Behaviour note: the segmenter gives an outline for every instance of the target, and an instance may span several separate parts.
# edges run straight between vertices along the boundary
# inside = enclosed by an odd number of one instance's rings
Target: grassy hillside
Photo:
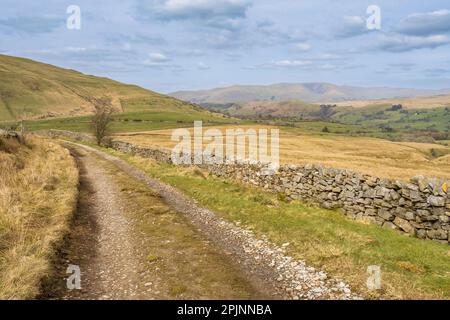
[[[283,83],[264,86],[263,85],[245,86],[245,85],[196,91],[182,91],[171,93],[173,97],[197,103],[240,103],[265,100],[273,101],[301,100],[312,103],[335,102],[353,100],[390,99],[404,97],[409,97],[432,96],[440,94],[448,94],[450,90],[427,90],[403,88],[371,87],[358,87],[341,85],[337,85],[329,83]]]
[[[25,143],[10,139],[0,138],[0,299],[26,299],[33,298],[38,294],[42,278],[49,275],[56,248],[62,241],[69,227],[71,216],[75,209],[77,199],[78,173],[75,163],[68,151],[57,145],[40,139],[27,137]]]
[[[433,108],[429,104],[421,108],[403,107],[399,109],[393,108],[392,104],[385,103],[354,107],[352,106],[310,104],[297,100],[277,102],[273,101],[256,101],[238,104],[203,104],[208,108],[232,116],[247,119],[262,121],[266,120],[278,125],[311,126],[311,121],[319,121],[323,122],[318,131],[326,127],[330,132],[337,133],[365,135],[394,139],[421,141],[445,140],[450,138],[450,108],[443,105],[445,98],[441,97],[429,101],[441,101]],[[447,103],[450,105],[450,98]]]
[[[23,118],[31,119],[87,115],[92,112],[93,108],[90,97],[110,96],[114,107],[117,112],[140,112],[148,110],[181,113],[195,113],[202,116],[219,117],[192,105],[164,95],[160,94],[132,85],[126,85],[110,79],[86,75],[76,71],[57,67],[22,58],[0,55],[0,121],[8,121]]]
[[[320,111],[320,106],[315,104],[311,104],[298,100],[292,100],[290,101],[275,102],[271,101],[254,101],[245,103],[214,104],[210,103],[202,104],[205,108],[241,118],[253,119],[266,118],[294,118],[304,117],[313,119],[315,114]]]

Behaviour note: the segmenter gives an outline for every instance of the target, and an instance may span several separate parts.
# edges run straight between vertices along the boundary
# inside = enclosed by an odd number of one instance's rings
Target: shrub
[[[111,122],[111,116],[113,112],[112,107],[111,98],[107,97],[100,98],[90,98],[94,106],[94,115],[92,119],[92,125],[97,143],[99,145],[101,144],[103,139],[107,136],[110,122]]]

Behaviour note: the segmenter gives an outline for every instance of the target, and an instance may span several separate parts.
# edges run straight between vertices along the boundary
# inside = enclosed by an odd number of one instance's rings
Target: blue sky
[[[44,1],[0,0],[0,53],[30,58],[96,75],[104,76],[163,92],[169,92],[184,89],[198,89],[237,84],[267,84],[283,82],[327,82],[350,85],[431,88],[450,88],[450,4],[448,0],[381,0],[377,1],[351,0],[334,1],[330,0],[143,0],[99,1],[85,0],[50,0]],[[68,5],[78,5],[81,10],[81,30],[69,30],[66,26]],[[381,10],[381,30],[368,30],[366,26],[368,5],[377,5]]]

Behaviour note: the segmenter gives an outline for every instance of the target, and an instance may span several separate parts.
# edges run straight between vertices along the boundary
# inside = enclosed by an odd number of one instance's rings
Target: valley
[[[257,87],[217,90],[217,100],[192,93],[171,97],[135,86],[19,58],[0,56],[0,114],[0,158],[5,169],[0,181],[2,209],[0,215],[0,277],[5,285],[0,285],[0,297],[8,299],[29,298],[54,299],[360,299],[449,299],[448,221],[450,166],[450,104],[443,91],[385,88],[365,89],[327,84],[275,85],[277,95]],[[284,184],[275,192],[251,185],[247,181],[218,176],[202,167],[178,166],[152,158],[151,149],[170,153],[176,143],[171,138],[174,128],[186,128],[193,135],[193,121],[202,121],[205,129],[280,129],[279,149],[281,165],[317,168],[317,172],[342,169],[362,175],[345,190],[332,186],[337,178],[310,182],[322,185],[323,197],[345,199],[347,192],[354,194],[356,217],[344,215],[341,207],[328,207],[299,196],[292,197]],[[107,124],[107,132],[101,145],[94,144],[93,132],[95,99],[110,97],[112,112]],[[67,263],[82,267],[82,291],[68,291],[65,282]],[[377,264],[383,269],[383,287],[375,292],[367,287],[367,268]],[[418,212],[398,212],[387,201],[392,195],[384,188],[391,185],[403,208],[415,207],[417,196],[423,202]],[[26,284],[25,269],[13,270],[16,262],[31,256],[39,268],[33,271],[30,284]],[[422,181],[420,175],[431,181],[419,188],[427,195],[420,198],[418,186],[410,184],[411,179]],[[366,183],[366,175],[375,177],[379,185]],[[114,143],[125,144],[126,153],[114,147]],[[374,187],[375,193],[364,198],[365,191]],[[12,212],[27,213],[11,220]],[[18,239],[24,244],[16,247],[11,239]],[[69,135],[49,134],[58,130]],[[38,174],[49,171],[49,179]],[[361,188],[359,199],[354,188]],[[300,182],[285,181],[286,186]],[[412,189],[404,192],[403,184]],[[33,247],[31,239],[39,240]]]

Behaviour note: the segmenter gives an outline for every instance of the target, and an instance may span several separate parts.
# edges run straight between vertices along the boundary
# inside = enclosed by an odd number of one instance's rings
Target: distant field
[[[440,97],[440,104],[421,106],[416,104],[414,108],[405,107],[399,108],[393,107],[394,101],[378,101],[372,104],[368,102],[355,107],[352,102],[348,104],[328,105],[309,104],[299,100],[285,101],[259,101],[237,104],[208,104],[202,105],[210,110],[219,111],[234,117],[279,125],[283,124],[293,126],[308,126],[312,129],[311,123],[322,122],[322,127],[316,128],[319,132],[326,127],[332,132],[345,134],[386,138],[392,140],[402,140],[428,142],[435,140],[448,140],[450,129],[450,103],[450,97]]]
[[[450,107],[450,95],[438,95],[439,96],[409,98],[397,99],[368,100],[346,101],[343,102],[333,103],[339,106],[351,106],[357,108],[361,108],[373,105],[383,105],[402,104],[404,108],[411,109],[433,108],[440,107]]]
[[[182,110],[176,110],[164,111],[161,107],[152,111],[118,113],[114,115],[110,128],[112,133],[167,129],[192,125],[195,120],[202,120],[206,125],[211,124],[240,123],[239,119],[227,118],[222,115],[194,109],[181,111]],[[79,116],[77,117],[34,120],[25,121],[25,126],[28,131],[46,130],[52,129],[67,130],[77,132],[89,132],[92,130],[91,125],[91,116]],[[0,128],[18,124],[15,122],[0,122]]]
[[[402,133],[419,131],[448,133],[450,130],[450,112],[449,108],[410,109],[395,110],[391,110],[392,105],[373,105],[362,108],[344,108],[333,115],[333,119],[339,123],[359,125],[364,128],[376,128],[381,129],[387,133]]]
[[[330,134],[311,134],[297,128],[280,127],[280,159],[282,163],[304,164],[309,163],[320,163],[327,166],[353,170],[381,177],[396,179],[407,180],[416,175],[422,175],[431,177],[450,178],[450,148],[443,145],[434,144],[399,142],[393,142],[386,140],[362,137],[353,137]],[[171,141],[172,130],[155,130],[157,131],[118,134],[117,138],[123,141],[128,141],[143,146],[155,146],[170,149],[177,143]],[[234,126],[234,128],[258,128],[263,127],[254,125],[250,126]],[[226,128],[233,127],[217,126],[224,134]]]

